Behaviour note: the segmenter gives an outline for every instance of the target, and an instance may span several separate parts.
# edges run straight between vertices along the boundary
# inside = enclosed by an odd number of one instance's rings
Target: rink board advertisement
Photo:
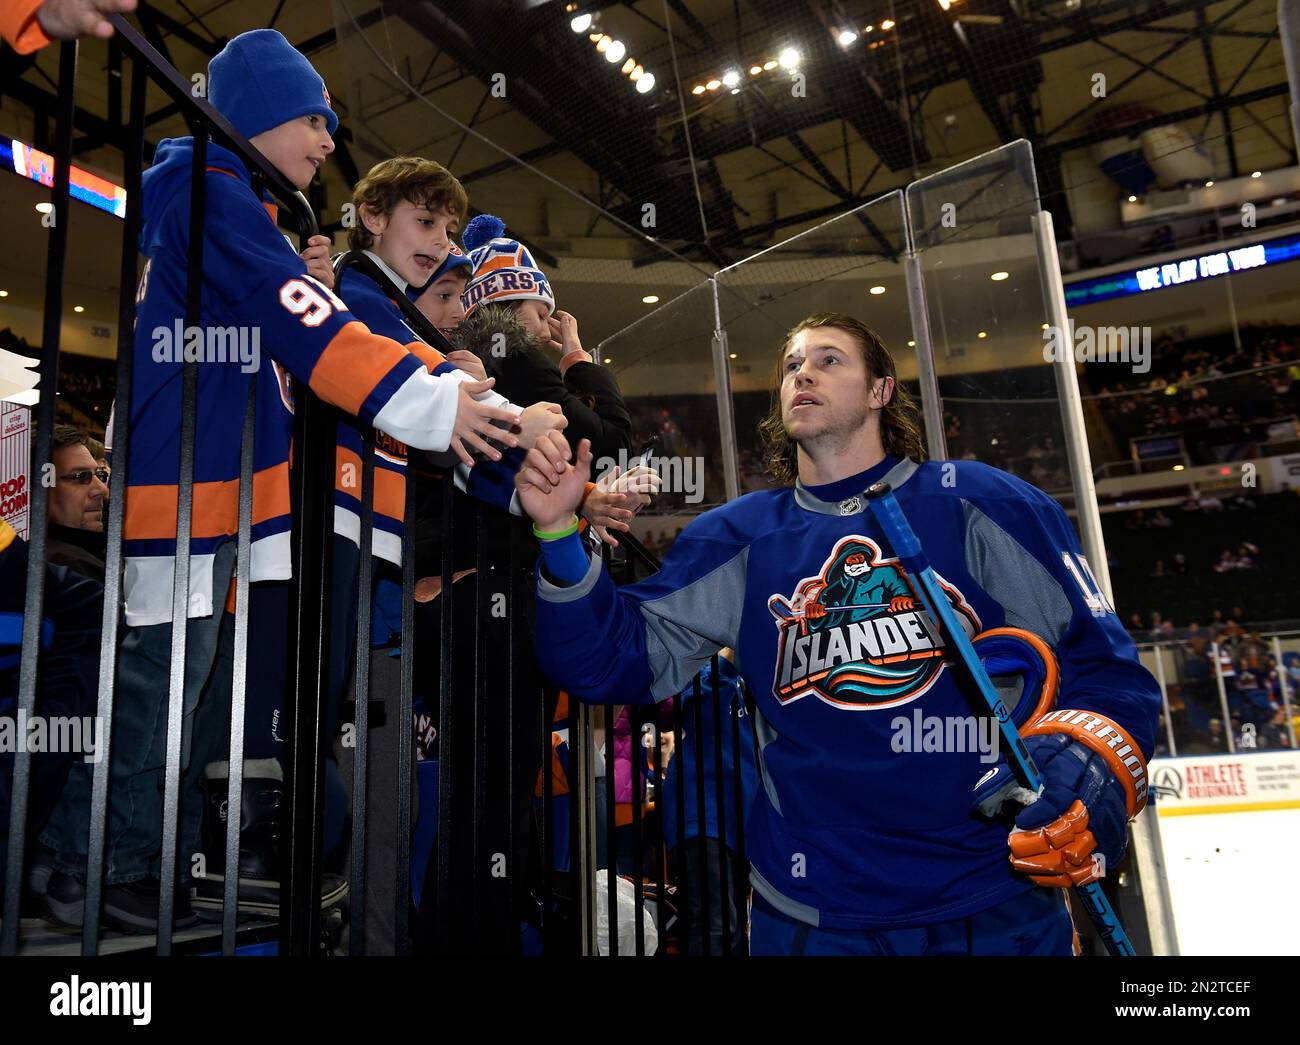
[[[1300,952],[1300,906],[1296,905],[1285,877],[1279,879],[1277,869],[1294,867],[1300,858],[1300,752],[1270,750],[1229,755],[1195,756],[1156,759],[1150,765],[1152,784],[1157,797],[1159,835],[1180,955],[1292,955]],[[1243,899],[1248,899],[1251,916],[1241,917]]]

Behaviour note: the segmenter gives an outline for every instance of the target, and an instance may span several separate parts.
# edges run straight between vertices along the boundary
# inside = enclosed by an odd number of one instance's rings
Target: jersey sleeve
[[[1127,730],[1147,757],[1151,757],[1161,701],[1157,682],[1138,660],[1136,647],[1094,577],[1067,516],[1053,499],[1033,488],[1021,483],[1020,496],[964,501],[966,565],[977,581],[1005,610],[1005,625],[1027,629],[1053,645],[1060,667],[1058,707],[1092,711],[1106,716]]]
[[[714,535],[711,520],[702,516],[691,524],[674,543],[660,571],[642,582],[617,588],[598,557],[593,557],[587,574],[576,586],[564,587],[551,582],[539,565],[537,617],[535,635],[536,652],[543,672],[571,695],[586,702],[654,703],[676,695],[720,647],[738,645],[749,545]]]
[[[52,42],[40,25],[37,15],[44,0],[6,0],[0,7],[0,38],[11,45],[17,54],[22,55],[31,54]]]
[[[408,444],[425,449],[444,450],[449,446],[459,401],[457,383],[470,377],[449,364],[431,373],[423,361],[393,339],[376,335],[329,289],[309,275],[305,264],[285,241],[255,199],[239,181],[213,173],[207,180],[210,210],[223,215],[222,222],[206,222],[204,257],[205,297],[216,297],[204,309],[258,329],[263,350],[323,399]],[[183,194],[169,217],[188,229],[189,195]]]

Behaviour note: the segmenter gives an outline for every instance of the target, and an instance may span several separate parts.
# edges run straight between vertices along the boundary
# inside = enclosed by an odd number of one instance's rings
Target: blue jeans
[[[1025,893],[967,917],[916,928],[880,931],[819,928],[796,920],[776,910],[756,889],[752,896],[750,949],[752,955],[869,955],[876,956],[993,955],[1072,955],[1074,928],[1061,890],[1036,887]]]
[[[108,821],[106,827],[106,883],[123,884],[158,875],[162,833],[172,623],[126,628],[119,650],[112,733]],[[181,748],[181,823],[177,866],[182,883],[189,883],[192,855],[199,852],[202,805],[198,787],[206,762],[223,758],[228,743],[232,659],[233,619],[223,608],[236,554],[235,542],[226,542],[215,553],[213,573],[214,614],[188,620]],[[88,857],[88,840],[94,765],[74,763],[61,800],[40,840],[56,854],[55,867],[79,879],[84,879]]]

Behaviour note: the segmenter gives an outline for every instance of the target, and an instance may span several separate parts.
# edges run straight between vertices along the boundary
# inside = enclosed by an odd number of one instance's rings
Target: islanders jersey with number
[[[292,432],[292,382],[306,385],[317,395],[402,444],[438,451],[447,450],[456,418],[459,382],[471,378],[423,344],[409,346],[371,332],[332,291],[309,275],[305,264],[277,228],[272,211],[253,191],[248,171],[235,155],[211,142],[207,147],[201,314],[196,329],[185,328],[193,138],[162,141],[143,179],[140,249],[149,259],[139,287],[133,361],[124,544],[126,620],[132,626],[171,621],[178,496],[183,366],[187,359],[199,360],[188,616],[204,616],[213,612],[212,565],[216,548],[237,533],[241,432],[250,389],[255,389],[252,580],[286,579],[290,574],[289,533],[291,525],[288,473]]]
[[[984,743],[962,673],[921,604],[915,581],[897,561],[867,508],[862,492],[881,478],[891,484],[968,634],[1006,625],[1031,630],[1053,646],[1060,663],[1060,706],[1095,711],[1122,725],[1149,756],[1160,702],[1158,687],[1099,587],[1062,509],[1042,492],[1005,472],[974,462],[915,462],[890,458],[847,483],[755,492],[698,517],[679,536],[658,575],[618,589],[596,559],[580,583],[561,587],[539,571],[536,651],[545,674],[579,700],[625,703],[660,701],[680,691],[718,648],[731,646],[755,700],[760,782],[745,824],[753,887],[780,910],[811,925],[853,929],[909,928],[958,918],[996,905],[1032,886],[1009,869],[1006,827],[970,810],[971,792],[997,755]],[[1001,679],[998,685],[1010,707],[1019,699],[1018,680]]]

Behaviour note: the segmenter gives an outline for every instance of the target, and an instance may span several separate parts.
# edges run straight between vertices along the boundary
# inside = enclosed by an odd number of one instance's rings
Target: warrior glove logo
[[[884,558],[878,545],[866,537],[853,535],[840,540],[816,577],[802,579],[789,601],[777,593],[767,602],[780,633],[774,694],[785,705],[812,693],[831,706],[851,710],[871,710],[895,707],[917,698],[932,686],[944,669],[944,650],[939,630],[923,607],[909,576],[896,558]],[[981,631],[980,622],[958,590],[939,578],[969,637]]]

